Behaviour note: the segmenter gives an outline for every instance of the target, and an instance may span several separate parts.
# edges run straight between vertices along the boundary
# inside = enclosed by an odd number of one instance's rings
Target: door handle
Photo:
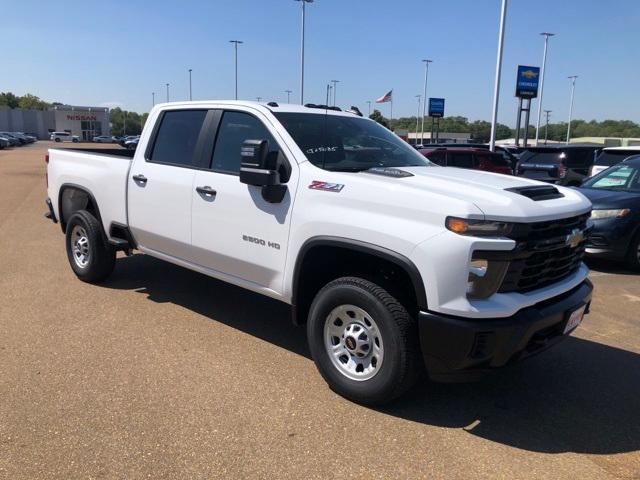
[[[199,186],[197,187],[196,188],[196,192],[197,192],[208,197],[212,197],[216,195],[217,194],[216,190],[215,190],[209,186]]]
[[[144,185],[146,185],[148,179],[143,175],[141,174],[136,174],[138,175],[133,175],[132,178],[135,182]]]

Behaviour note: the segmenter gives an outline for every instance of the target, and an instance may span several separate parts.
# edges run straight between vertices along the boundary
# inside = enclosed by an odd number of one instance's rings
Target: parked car
[[[593,206],[591,217],[593,227],[587,243],[586,254],[590,256],[626,261],[632,268],[640,270],[640,155],[636,155],[601,172],[585,181],[578,190],[591,201]]]
[[[594,176],[609,167],[619,163],[631,156],[640,154],[640,146],[632,146],[630,147],[607,147],[602,149],[596,157],[593,165],[590,170],[590,176]]]
[[[114,137],[107,135],[99,135],[101,136],[97,136],[93,137],[92,141],[96,143],[114,143],[115,141]]]
[[[10,142],[11,146],[19,146],[23,145],[23,142],[22,142],[15,136],[7,132],[0,132],[0,136],[1,136],[6,139]]]
[[[495,153],[501,153],[515,175],[516,172],[518,157],[506,148],[502,146],[495,145]],[[488,150],[491,147],[487,144],[479,143],[442,143],[438,144],[434,144],[428,148],[435,147],[462,148],[472,148]]]
[[[8,148],[10,146],[10,142],[5,138],[0,136],[0,149]]]
[[[71,142],[75,143],[79,142],[79,137],[68,132],[53,132],[50,137],[51,142],[52,141],[58,142]]]
[[[137,148],[139,140],[139,137],[137,137],[130,140],[127,140],[123,146],[129,150],[134,150]]]
[[[122,138],[121,136],[118,143],[123,147],[126,147],[126,142],[129,141],[130,141],[140,137],[138,136],[123,136]]]
[[[500,153],[493,153],[483,148],[460,148],[440,147],[433,149],[421,149],[420,153],[436,164],[443,166],[472,169],[504,174],[509,175],[513,175],[512,167],[508,160]]]
[[[579,186],[588,175],[590,169],[594,162],[595,155],[602,147],[596,146],[569,145],[557,147],[531,147],[520,155],[517,175],[536,180],[560,185]]]
[[[22,144],[27,144],[34,143],[36,139],[36,138],[32,137],[21,132],[10,132],[12,135],[20,140]]]
[[[48,217],[62,225],[70,268],[82,282],[101,282],[114,270],[117,249],[129,254],[134,249],[290,304],[293,322],[306,324],[310,352],[318,369],[333,390],[359,403],[382,404],[406,392],[419,378],[424,366],[433,380],[469,379],[536,353],[560,341],[578,326],[591,303],[592,287],[582,256],[591,203],[576,191],[506,175],[435,166],[397,136],[371,119],[321,106],[222,101],[214,102],[159,104],[152,109],[136,152],[50,149],[47,156]]]

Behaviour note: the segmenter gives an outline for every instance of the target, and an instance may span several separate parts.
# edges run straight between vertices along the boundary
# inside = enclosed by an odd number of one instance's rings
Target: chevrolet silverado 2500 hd
[[[153,108],[135,151],[114,150],[51,149],[47,157],[49,218],[62,225],[70,266],[81,281],[100,282],[112,273],[117,249],[130,254],[133,249],[291,304],[293,322],[306,325],[310,350],[319,371],[333,390],[355,401],[377,405],[403,394],[425,370],[431,378],[444,381],[470,378],[546,349],[570,333],[588,312],[593,288],[582,260],[591,205],[578,191],[500,174],[436,166],[387,129],[354,113],[316,105],[299,106],[230,101],[168,103]]]

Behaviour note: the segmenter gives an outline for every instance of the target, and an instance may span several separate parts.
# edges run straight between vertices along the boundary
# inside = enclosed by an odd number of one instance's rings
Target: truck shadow
[[[382,413],[410,421],[448,428],[463,428],[470,434],[495,442],[526,450],[547,453],[571,452],[597,454],[611,454],[638,451],[640,447],[640,354],[575,337],[570,337],[559,346],[512,368],[499,371],[480,382],[463,384],[437,384],[426,382],[395,403],[377,410]],[[310,359],[304,328],[292,327],[288,305],[144,255],[118,259],[114,274],[102,287],[135,291],[147,295],[153,302],[173,303]]]

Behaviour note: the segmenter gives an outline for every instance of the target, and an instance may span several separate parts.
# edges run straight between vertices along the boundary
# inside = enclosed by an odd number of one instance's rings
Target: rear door
[[[137,156],[131,168],[128,189],[128,211],[130,228],[140,246],[173,257],[184,260],[191,260],[191,214],[192,192],[195,173],[202,159],[202,131],[208,114],[208,110],[185,109],[181,110],[168,110],[162,113],[143,156]]]
[[[447,157],[447,166],[452,167],[463,168],[468,169],[472,169],[476,168],[476,163],[474,160],[473,154],[470,150],[469,152],[448,152]]]
[[[246,139],[268,140],[270,155],[280,155],[285,162],[294,167],[291,154],[283,148],[277,132],[266,117],[252,109],[238,109],[218,111],[216,139],[210,154],[210,168],[196,171],[194,185],[191,191],[192,203],[192,241],[195,258],[195,263],[250,284],[246,287],[281,293],[293,199],[298,177],[297,167],[281,172],[281,179],[287,183],[288,190],[282,202],[270,203],[264,200],[261,193],[261,188],[240,183],[239,178],[241,145]]]

